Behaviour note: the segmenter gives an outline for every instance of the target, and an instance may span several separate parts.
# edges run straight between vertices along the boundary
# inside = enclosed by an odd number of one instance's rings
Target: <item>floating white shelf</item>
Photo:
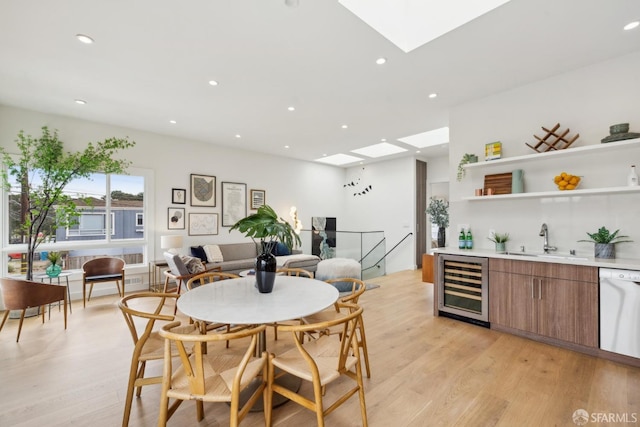
[[[596,144],[585,146],[565,149],[512,157],[503,158],[495,160],[465,164],[463,167],[466,169],[472,169],[490,167],[526,161],[531,161],[547,159],[551,157],[555,158],[575,156],[574,155],[597,153],[601,151],[610,151],[619,149],[628,148],[633,145],[640,147],[640,138],[607,143]]]
[[[492,201],[510,199],[535,198],[556,197],[573,197],[595,195],[602,195],[628,193],[640,193],[640,186],[636,186],[634,187],[617,187],[590,189],[567,190],[563,191],[559,190],[553,191],[539,192],[521,193],[501,195],[463,197],[462,200],[475,201]]]

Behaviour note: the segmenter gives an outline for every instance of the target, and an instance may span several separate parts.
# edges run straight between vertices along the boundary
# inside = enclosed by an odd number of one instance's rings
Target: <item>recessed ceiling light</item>
[[[235,138],[241,138],[241,135],[237,134],[236,133]]]
[[[174,120],[173,120],[168,121],[172,124],[176,124],[177,122]]]
[[[380,65],[385,64],[387,60],[385,59],[387,58],[381,57],[376,60],[376,64]]]
[[[385,142],[388,140],[385,138],[381,138],[381,142]]]
[[[291,106],[289,108],[288,106],[288,111],[295,111],[295,107]]]
[[[427,96],[431,99],[436,98],[438,96],[437,93],[432,93]]]
[[[348,127],[348,125],[344,124],[340,127],[343,129],[347,129]]]
[[[406,149],[389,143],[384,142],[354,150],[351,150],[351,152],[362,155],[375,158],[403,152],[407,151]]]
[[[418,154],[422,152],[420,150],[416,150],[417,155]]]
[[[207,83],[209,83],[209,85],[213,86],[217,86],[219,83],[215,80],[211,80]]]
[[[285,149],[289,149],[291,147],[289,145],[285,145],[284,147]]]
[[[80,105],[84,105],[88,103],[84,100],[80,99],[75,99],[74,102]]]
[[[639,26],[640,25],[640,21],[635,21],[623,26],[624,30],[630,30],[635,28]]]
[[[85,44],[90,44],[94,43],[94,40],[90,37],[86,35],[82,34],[76,34],[76,38],[81,42]]]

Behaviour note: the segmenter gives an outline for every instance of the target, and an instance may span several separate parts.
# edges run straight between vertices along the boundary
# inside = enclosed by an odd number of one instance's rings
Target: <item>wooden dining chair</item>
[[[44,305],[56,302],[63,301],[64,309],[64,328],[67,329],[67,290],[65,286],[42,283],[18,279],[4,278],[0,278],[0,287],[4,305],[6,310],[0,326],[0,331],[2,330],[11,310],[21,310],[16,342],[19,342],[23,322],[27,308],[34,307],[39,307],[42,315],[42,324],[45,320],[45,312]]]
[[[289,276],[301,277],[314,278],[313,273],[307,270],[300,268],[281,267],[276,270],[276,274],[277,273],[283,274]]]
[[[291,332],[295,347],[280,354],[269,354],[269,373],[267,391],[271,402],[275,392],[316,413],[317,425],[321,427],[325,426],[325,417],[358,392],[363,426],[367,427],[367,417],[360,356],[356,340],[358,325],[361,321],[363,309],[355,304],[339,303],[340,309],[339,316],[331,320],[311,324],[291,325],[280,325],[281,332]],[[313,389],[312,399],[279,384],[275,381],[284,374],[290,374],[312,383]],[[342,394],[330,404],[325,405],[324,400],[325,387],[342,377],[346,377],[354,381],[355,385]],[[339,339],[323,334],[310,341],[302,342],[297,338],[302,333],[321,331],[335,327],[340,330]],[[300,390],[306,390],[303,386]],[[271,425],[270,419],[267,425]]]
[[[165,338],[165,351],[162,388],[158,426],[166,426],[167,421],[184,400],[196,400],[196,417],[198,422],[204,418],[204,409],[203,402],[228,402],[230,406],[230,426],[237,426],[261,396],[264,406],[265,420],[271,419],[271,401],[265,392],[268,373],[268,356],[266,352],[259,356],[255,356],[259,334],[265,330],[264,325],[229,333],[201,334],[195,335],[179,333],[176,328],[181,327],[180,322],[174,322],[164,326],[160,331],[160,335]],[[224,348],[222,342],[228,340],[246,344],[246,351],[240,352]],[[174,370],[171,346],[177,347],[179,354],[179,368]],[[244,404],[240,400],[240,393],[250,386],[255,387]],[[193,355],[189,354],[188,345],[193,345]],[[174,400],[169,407],[170,399]],[[227,423],[219,421],[220,425]]]
[[[144,377],[148,361],[162,361],[164,357],[164,339],[158,334],[156,322],[172,322],[175,317],[172,313],[174,304],[166,304],[167,300],[174,301],[178,295],[174,293],[164,293],[143,292],[129,295],[121,299],[118,304],[133,339],[134,347],[130,367],[122,426],[126,427],[129,423],[134,391],[136,389],[136,396],[140,398],[143,385],[162,384],[162,376]],[[183,333],[199,333],[194,326],[184,327]],[[177,358],[178,353],[174,346],[171,354]],[[191,346],[186,350],[191,353]]]
[[[237,275],[232,273],[227,273],[216,271],[211,271],[198,274],[190,278],[186,283],[186,287],[189,291],[196,287],[221,281],[230,279],[241,278]],[[224,328],[226,332],[231,332],[232,330],[238,330],[246,327],[243,324],[232,328],[230,324],[205,322],[190,318],[190,322],[194,323],[198,326],[202,333],[219,329]],[[229,347],[229,341],[226,342],[227,348]]]
[[[328,321],[341,316],[340,311],[340,303],[349,303],[358,304],[359,297],[366,291],[366,284],[361,280],[353,278],[336,278],[325,281],[330,284],[339,283],[343,284],[347,283],[351,283],[351,289],[349,293],[341,296],[338,301],[330,308],[303,318],[302,321],[307,324]],[[362,318],[358,325],[356,337],[358,348],[362,350],[365,368],[367,377],[371,378],[364,322]],[[337,329],[332,329],[330,333],[338,333]]]
[[[125,262],[123,259],[115,257],[102,257],[95,258],[85,262],[82,266],[83,274],[82,278],[83,296],[83,307],[86,307],[86,302],[90,300],[94,284],[106,282],[115,282],[116,284],[119,296],[123,297],[125,290],[125,269],[124,271]],[[86,298],[86,288],[88,284],[90,286],[88,298]],[[120,282],[122,282],[122,291],[120,288]]]
[[[313,278],[313,274],[307,270],[300,268],[295,268],[281,267],[276,270],[276,274],[282,274],[288,276],[300,277],[309,278]],[[274,340],[278,340],[278,323],[274,322],[275,323],[268,324],[268,326],[272,327],[274,332]],[[300,323],[300,321],[292,318],[292,322]]]

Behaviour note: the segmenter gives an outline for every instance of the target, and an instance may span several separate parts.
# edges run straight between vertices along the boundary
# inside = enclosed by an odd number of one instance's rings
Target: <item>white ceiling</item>
[[[284,0],[120,0],[98,1],[74,0],[0,0],[0,104],[67,116],[311,161],[325,155],[344,153],[380,142],[384,138],[409,150],[396,156],[414,155],[416,148],[395,140],[448,125],[449,107],[597,62],[640,50],[640,30],[622,31],[623,25],[640,18],[640,0],[514,0],[406,54],[335,0],[299,0],[299,7],[286,7]],[[74,36],[79,33],[90,35],[96,41],[92,46],[79,43]],[[422,149],[422,156],[438,155],[446,150],[440,148]],[[378,57],[388,58],[385,65],[375,65]],[[77,98],[88,101],[84,107],[73,102]],[[213,79],[220,83],[214,87],[207,83]],[[440,96],[431,100],[428,95],[435,92]]]

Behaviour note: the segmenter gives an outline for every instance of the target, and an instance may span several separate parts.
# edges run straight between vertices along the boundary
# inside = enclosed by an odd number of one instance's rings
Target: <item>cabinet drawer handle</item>
[[[534,286],[535,278],[532,278],[531,283],[531,298],[534,299],[535,299],[534,290]]]
[[[543,299],[542,296],[542,278],[539,278],[538,281],[538,299],[542,300]]]

